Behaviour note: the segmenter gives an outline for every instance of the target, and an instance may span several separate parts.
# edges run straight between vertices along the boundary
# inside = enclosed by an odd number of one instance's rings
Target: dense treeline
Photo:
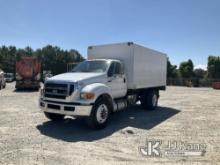
[[[69,50],[64,50],[56,46],[54,46],[48,45],[44,47],[36,50],[34,50],[30,47],[27,47],[23,49],[19,49],[14,46],[4,46],[0,47],[0,68],[6,72],[14,73],[15,71],[15,64],[16,60],[18,60],[23,56],[33,56],[38,58],[42,63],[42,69],[45,70],[50,70],[53,74],[57,74],[62,73],[67,71],[67,64],[70,63],[75,63],[83,61],[84,59],[80,53],[76,50],[73,49]]]
[[[4,46],[0,47],[0,68],[6,72],[15,73],[15,64],[16,60],[18,60],[23,56],[33,56],[38,58],[42,62],[43,70],[50,70],[53,74],[57,74],[62,73],[67,71],[67,63],[77,63],[83,61],[84,59],[78,51],[73,49],[69,50],[64,50],[56,46],[48,45],[44,47],[36,50],[33,50],[30,46],[23,49],[17,48],[14,46]],[[172,65],[168,58],[167,67],[167,78],[178,79],[220,79],[220,56],[209,56],[208,58],[207,71],[202,69],[195,69],[192,60],[190,59],[179,64],[179,69],[176,65]]]
[[[216,79],[220,79],[220,56],[209,56],[208,61],[208,77],[211,78]]]
[[[192,61],[192,60],[185,61],[181,63],[178,69],[176,65],[172,65],[168,59],[167,68],[167,74],[168,78],[183,78],[187,79],[198,78],[200,79],[205,78],[216,79],[220,79],[220,57],[218,56],[209,56],[208,59],[207,70],[201,69],[194,69],[194,65]]]

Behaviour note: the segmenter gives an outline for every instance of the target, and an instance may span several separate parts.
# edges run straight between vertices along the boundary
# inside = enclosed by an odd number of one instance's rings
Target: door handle
[[[108,82],[112,82],[112,80],[108,80]]]

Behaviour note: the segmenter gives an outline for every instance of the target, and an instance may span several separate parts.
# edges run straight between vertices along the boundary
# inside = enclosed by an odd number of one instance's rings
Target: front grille
[[[59,99],[65,99],[67,97],[65,96],[55,95],[49,94],[45,94],[45,97]]]
[[[75,107],[73,107],[65,106],[64,109],[66,111],[74,111],[75,109]]]
[[[59,99],[66,99],[67,96],[71,94],[72,94],[73,90],[74,92],[74,87],[75,86],[71,85],[70,86],[71,88],[71,92],[70,94],[69,85],[67,84],[50,83],[46,83],[45,86],[45,97]],[[73,87],[71,87],[72,86],[73,86]]]
[[[59,110],[60,110],[60,106],[58,105],[48,104],[48,108]]]

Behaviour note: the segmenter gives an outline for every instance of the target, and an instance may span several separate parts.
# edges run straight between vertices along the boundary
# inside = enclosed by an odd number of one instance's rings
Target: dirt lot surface
[[[154,111],[148,111],[142,110],[140,106],[131,107],[126,111],[115,113],[112,117],[108,127],[102,130],[91,130],[84,124],[83,120],[66,118],[63,122],[52,122],[45,118],[43,114],[38,107],[38,92],[25,91],[19,92],[14,92],[14,83],[7,84],[6,89],[0,90],[0,164],[18,164],[22,165],[37,164],[49,164],[53,165],[70,164],[151,164],[220,164],[220,91],[209,88],[168,87],[167,91],[162,92],[159,103],[160,107]],[[170,141],[175,151],[174,142],[187,144],[188,148],[192,154],[202,150],[202,156],[165,155],[165,151]],[[161,157],[144,156],[144,152],[140,153],[140,147],[146,147],[146,139],[161,142],[156,149],[160,148]],[[184,145],[180,145],[177,151],[182,151]],[[145,150],[149,155],[149,150]]]

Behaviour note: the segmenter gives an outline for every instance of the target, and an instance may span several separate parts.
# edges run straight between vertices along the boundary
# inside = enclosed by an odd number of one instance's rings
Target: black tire
[[[142,96],[141,94],[141,100],[140,98],[141,104],[141,105],[144,109],[151,110],[155,110],[157,108],[158,104],[159,93],[158,91],[150,90],[152,91],[147,91],[143,92]]]
[[[111,111],[112,106],[110,105],[112,104],[110,100],[106,97],[100,97],[95,103],[92,109],[90,116],[86,118],[86,122],[89,127],[95,129],[101,129],[105,127],[106,127],[107,123],[108,123]],[[103,110],[100,110],[101,109]],[[101,112],[103,113],[100,113]]]
[[[56,114],[52,113],[44,112],[45,116],[49,119],[53,121],[59,121],[64,119],[64,115]]]
[[[38,87],[32,89],[35,91],[39,91],[40,88]]]

